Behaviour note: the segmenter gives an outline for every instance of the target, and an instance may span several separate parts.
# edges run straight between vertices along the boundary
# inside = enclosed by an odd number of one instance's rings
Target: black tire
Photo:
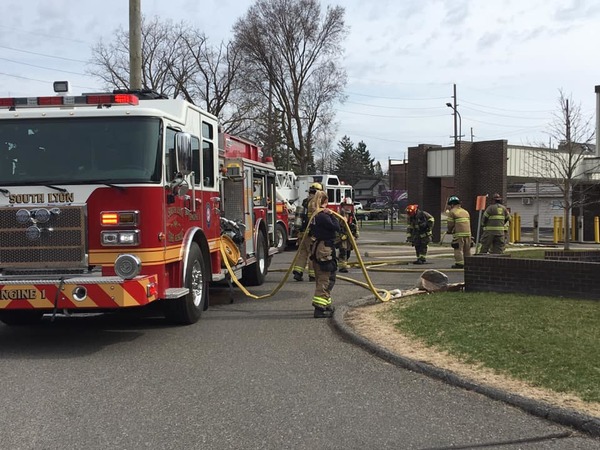
[[[19,310],[15,311],[4,311],[0,312],[0,321],[9,326],[20,326],[35,325],[40,323],[43,316],[43,312],[34,311],[30,311]]]
[[[189,288],[189,293],[183,297],[171,300],[165,300],[165,306],[164,310],[165,316],[170,322],[183,325],[189,325],[197,322],[200,318],[203,311],[207,309],[208,303],[208,298],[209,276],[207,265],[198,244],[194,242],[191,245],[187,261],[185,277],[185,287]]]
[[[258,286],[263,284],[267,274],[269,262],[268,257],[267,242],[265,234],[261,232],[257,241],[257,245],[255,254],[256,256],[256,262],[242,269],[242,276],[245,285],[252,286]]]
[[[280,222],[275,225],[275,234],[274,232],[275,245],[279,252],[284,252],[288,245],[288,234],[285,228]]]

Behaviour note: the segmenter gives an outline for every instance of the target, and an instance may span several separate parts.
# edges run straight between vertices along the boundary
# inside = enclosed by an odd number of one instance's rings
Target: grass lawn
[[[500,373],[506,373],[540,387],[566,393],[573,393],[586,402],[600,402],[600,301],[586,301],[570,299],[514,294],[446,292],[423,296],[418,296],[391,306],[395,326],[403,333],[415,336],[429,346],[447,351],[468,363],[479,363]]]

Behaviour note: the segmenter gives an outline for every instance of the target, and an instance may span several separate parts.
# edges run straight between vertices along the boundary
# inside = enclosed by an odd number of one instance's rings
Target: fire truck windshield
[[[158,118],[138,117],[96,117],[92,118],[81,118],[9,119],[0,121],[0,185],[9,186],[35,184],[41,182],[55,184],[84,184],[97,179],[107,183],[152,183],[161,181],[161,136],[161,123]]]

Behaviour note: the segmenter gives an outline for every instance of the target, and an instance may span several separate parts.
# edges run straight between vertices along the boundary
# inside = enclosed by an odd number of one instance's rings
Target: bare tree
[[[235,42],[244,58],[244,91],[254,96],[260,95],[263,113],[275,108],[281,111],[281,129],[287,149],[291,150],[300,173],[307,173],[314,160],[314,144],[319,128],[330,124],[333,115],[331,104],[337,99],[341,99],[346,80],[346,73],[338,64],[342,51],[341,44],[347,33],[344,21],[344,7],[328,7],[323,17],[318,0],[257,0],[242,19],[238,20],[234,26]]]
[[[335,166],[335,152],[333,149],[335,138],[335,133],[337,130],[337,124],[326,123],[317,133],[314,156],[316,156],[315,165],[316,170],[321,173],[333,173]]]
[[[169,97],[181,97],[192,103],[202,107],[210,113],[220,118],[222,124],[229,133],[236,125],[243,122],[244,109],[237,108],[235,102],[230,101],[235,89],[234,81],[240,65],[240,60],[234,47],[228,44],[222,43],[217,47],[210,46],[204,33],[187,25],[183,22],[175,25],[169,20],[162,22],[157,18],[150,20],[142,18],[142,88],[154,91]],[[88,72],[104,81],[106,89],[129,89],[129,34],[120,27],[115,33],[114,41],[107,44],[100,42],[93,47],[91,68]]]
[[[559,102],[560,110],[554,114],[548,133],[552,140],[559,143],[557,150],[542,144],[538,145],[539,149],[530,150],[530,166],[531,172],[538,180],[552,185],[558,188],[561,194],[564,214],[564,228],[565,232],[564,249],[569,251],[571,236],[571,216],[574,208],[582,206],[587,202],[585,192],[596,185],[592,181],[600,166],[592,151],[594,135],[591,117],[583,117],[580,104],[574,105],[571,98],[566,96],[560,89]],[[577,191],[577,198],[573,195]]]
[[[170,70],[177,53],[172,50],[178,48],[184,25],[175,26],[169,21],[162,23],[156,18],[150,21],[142,17],[142,88],[154,91],[165,95],[176,96],[178,91]],[[92,62],[88,72],[104,81],[106,89],[129,89],[129,33],[120,26],[115,32],[113,41],[107,44],[101,41],[92,48]]]

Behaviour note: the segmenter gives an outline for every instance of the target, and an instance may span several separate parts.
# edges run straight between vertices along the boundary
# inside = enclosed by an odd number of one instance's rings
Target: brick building
[[[409,203],[415,203],[438,219],[446,206],[446,199],[451,195],[457,195],[463,201],[463,206],[473,214],[475,209],[476,196],[498,192],[505,197],[507,190],[507,151],[508,145],[506,140],[477,142],[458,142],[457,148],[425,144],[408,148],[408,161],[407,180]],[[438,241],[441,235],[440,220],[436,220],[433,239]],[[476,224],[472,219],[472,227]]]

